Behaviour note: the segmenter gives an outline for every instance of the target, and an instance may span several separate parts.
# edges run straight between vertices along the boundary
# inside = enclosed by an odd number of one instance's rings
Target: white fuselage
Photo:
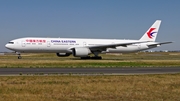
[[[6,44],[6,48],[7,48],[14,51],[19,52],[32,53],[30,52],[37,53],[41,52],[62,53],[72,53],[71,47],[84,47],[100,45],[113,44],[120,43],[137,42],[140,40],[126,40],[108,39],[88,39],[70,38],[38,38],[28,37],[26,38],[21,38],[13,40]],[[101,52],[103,53],[119,53],[130,52],[134,52],[148,49],[151,48],[146,45],[149,43],[153,43],[151,42],[147,42],[145,43],[141,43],[133,44],[125,46],[118,46],[115,48],[107,48],[106,51]],[[150,47],[153,48],[155,47]]]

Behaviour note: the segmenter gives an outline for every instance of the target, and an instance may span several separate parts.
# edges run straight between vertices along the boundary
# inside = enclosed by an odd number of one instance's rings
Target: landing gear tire
[[[20,56],[18,56],[18,59],[22,59],[22,57]]]
[[[90,59],[92,57],[89,56],[87,57],[81,57],[81,59]]]
[[[81,59],[90,59],[101,60],[103,58],[100,56],[96,57],[81,57]]]
[[[95,59],[100,60],[103,58],[100,56],[96,57],[91,57],[91,59]]]

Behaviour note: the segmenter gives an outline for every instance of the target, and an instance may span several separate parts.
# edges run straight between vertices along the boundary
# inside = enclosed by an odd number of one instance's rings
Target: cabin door
[[[24,47],[26,46],[26,42],[24,41],[21,42],[23,48]]]
[[[47,41],[47,47],[50,47],[51,45],[50,41]]]

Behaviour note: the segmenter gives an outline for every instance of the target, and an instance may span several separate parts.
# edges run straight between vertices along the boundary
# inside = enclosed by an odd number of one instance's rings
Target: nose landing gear
[[[16,52],[17,56],[18,54],[18,59],[22,59],[20,52]]]
[[[20,56],[18,56],[18,59],[22,59],[22,57]]]

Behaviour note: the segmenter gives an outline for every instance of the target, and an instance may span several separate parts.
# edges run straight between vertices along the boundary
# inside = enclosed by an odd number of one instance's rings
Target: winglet
[[[154,23],[146,32],[140,39],[142,41],[153,41],[153,43],[156,39],[158,32],[161,22],[161,20],[156,20]]]

